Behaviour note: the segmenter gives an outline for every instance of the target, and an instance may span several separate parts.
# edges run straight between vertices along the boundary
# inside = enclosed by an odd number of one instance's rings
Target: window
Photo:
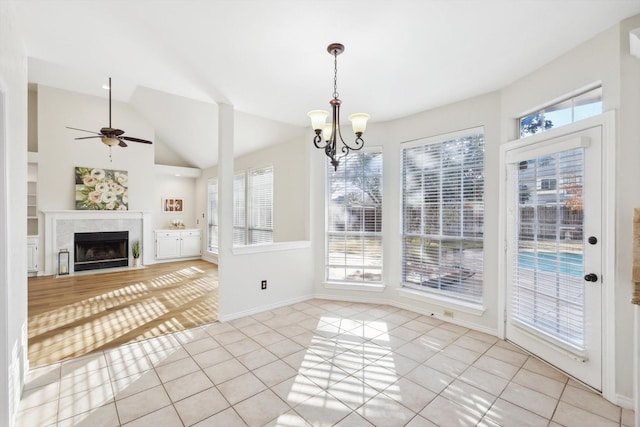
[[[208,179],[208,252],[218,253],[218,181],[214,178]]]
[[[602,113],[602,88],[599,87],[589,91],[554,104],[519,119],[520,137],[524,137],[578,121]]]
[[[543,190],[555,190],[557,187],[557,180],[555,179],[550,179],[544,178],[540,180],[540,189]]]
[[[269,243],[273,242],[273,167],[268,167],[239,173],[234,175],[233,188],[233,246]],[[208,180],[208,194],[209,208],[208,212],[209,238],[208,248],[210,252],[218,253],[218,180],[213,178]]]
[[[382,153],[380,149],[368,149],[361,152],[351,154],[344,159],[336,171],[327,161],[327,227],[326,280],[346,282],[382,282]]]
[[[233,245],[249,245],[273,242],[273,169],[272,166],[240,173],[234,176],[234,184]]]
[[[483,267],[484,174],[484,137],[479,129],[477,132],[452,135],[442,138],[418,141],[403,145],[401,154],[402,168],[402,243],[403,247],[402,262],[403,286],[474,303],[482,303]]]

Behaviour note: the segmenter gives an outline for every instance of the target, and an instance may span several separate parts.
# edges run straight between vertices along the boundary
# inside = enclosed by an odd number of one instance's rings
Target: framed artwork
[[[75,167],[75,210],[128,210],[128,171],[123,171],[85,167]]]
[[[171,198],[164,198],[162,201],[162,206],[163,212],[182,212],[183,210],[183,199]]]

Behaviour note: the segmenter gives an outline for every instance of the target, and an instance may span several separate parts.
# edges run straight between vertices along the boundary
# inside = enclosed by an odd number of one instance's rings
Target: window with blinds
[[[234,176],[234,182],[233,245],[247,245],[267,243],[273,242],[273,166],[262,168],[239,173]]]
[[[401,150],[402,174],[402,266],[403,286],[418,290],[435,293],[463,301],[478,303],[482,302],[483,270],[484,179],[484,137],[480,130],[404,144]]]
[[[336,172],[327,161],[326,175],[327,179],[326,280],[334,282],[382,282],[382,149],[368,149],[356,153],[352,153],[342,161]]]
[[[208,252],[218,253],[218,181],[214,178],[208,179]]]
[[[248,244],[254,244],[269,243],[273,242],[273,168],[265,168],[263,169],[255,170],[248,173],[248,197],[249,201],[248,208]]]
[[[242,173],[234,175],[233,190],[233,202],[234,206],[233,211],[233,245],[246,245],[246,175],[244,171]]]
[[[583,200],[584,148],[576,148],[520,162],[518,168],[518,210],[515,245],[517,254],[511,267],[513,274],[512,309],[514,320],[546,336],[551,337],[580,350],[585,348],[584,284],[583,251]],[[546,182],[553,182],[554,186],[547,186]]]

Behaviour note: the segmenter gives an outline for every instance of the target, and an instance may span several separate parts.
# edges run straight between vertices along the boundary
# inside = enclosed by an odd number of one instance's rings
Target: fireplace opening
[[[80,271],[118,267],[128,266],[128,231],[119,231],[117,232],[106,232],[74,233],[74,240],[75,248],[74,255],[74,271]]]

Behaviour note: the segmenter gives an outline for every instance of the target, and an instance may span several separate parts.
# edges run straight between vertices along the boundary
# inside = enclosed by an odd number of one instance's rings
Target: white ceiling
[[[354,112],[370,112],[372,122],[386,121],[502,88],[628,16],[640,13],[640,0],[210,0],[13,0],[29,55],[29,82],[106,97],[101,86],[113,77],[113,98],[130,103],[154,125],[156,137],[182,156],[191,166],[206,167],[216,164],[216,151],[209,148],[217,136],[215,117],[218,102],[231,103],[240,114],[236,119],[236,150],[238,154],[305,134],[312,138],[306,111],[327,108],[333,91],[333,58],[325,50],[331,41],[345,44],[345,53],[338,57],[338,90],[343,103],[343,117]]]

